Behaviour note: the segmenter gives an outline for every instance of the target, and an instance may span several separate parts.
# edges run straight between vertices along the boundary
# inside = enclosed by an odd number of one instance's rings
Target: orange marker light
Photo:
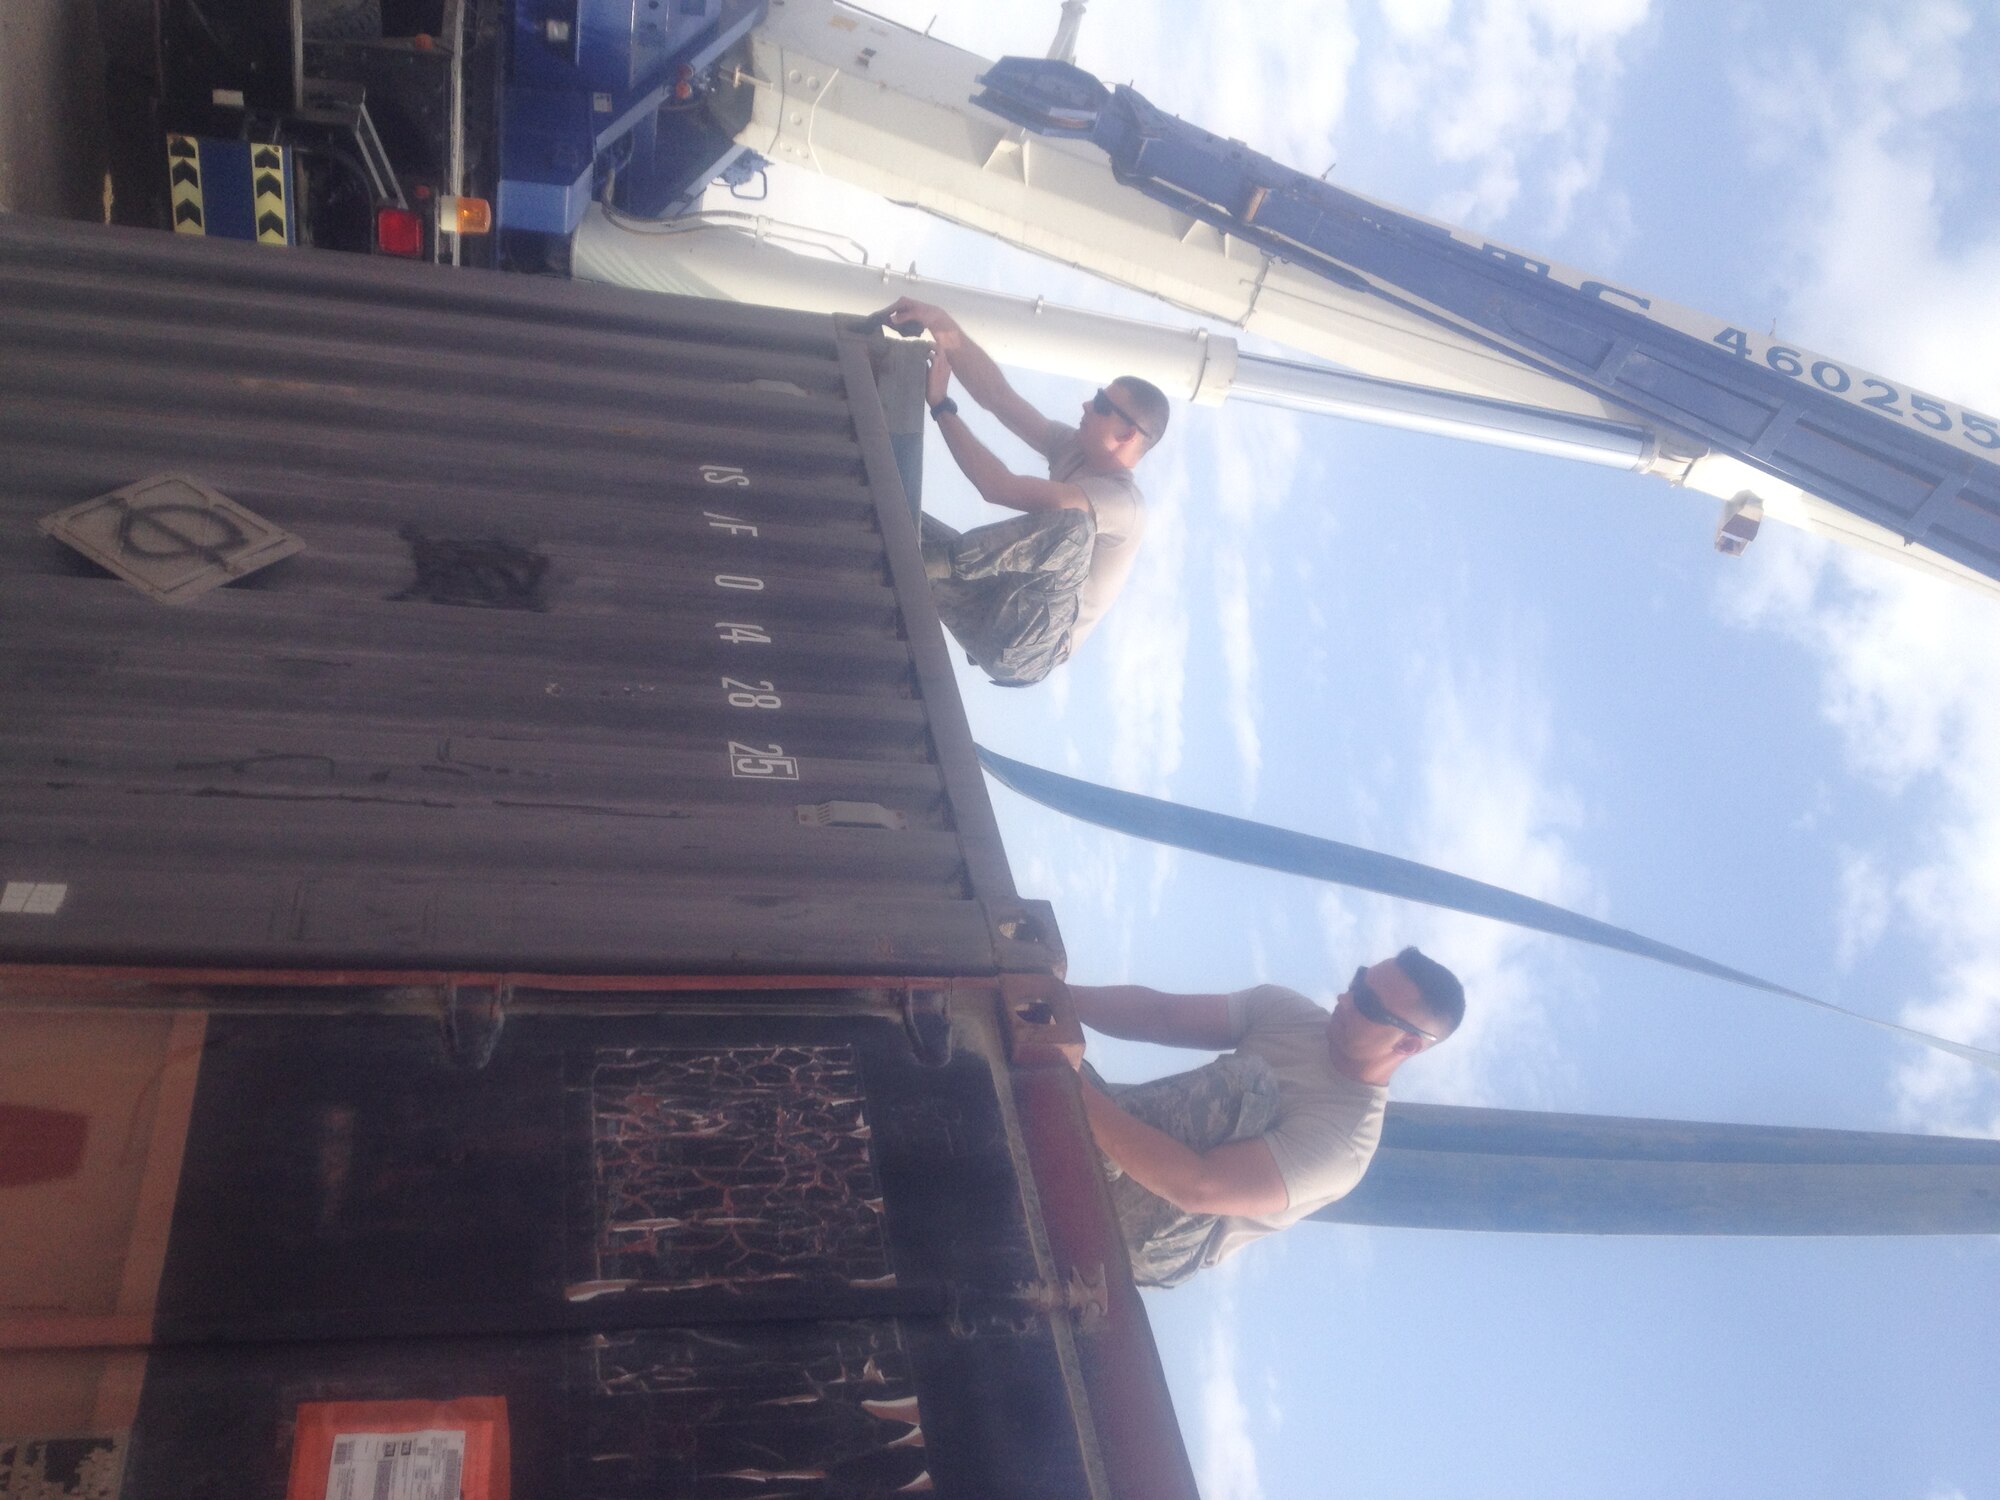
[[[463,234],[477,235],[492,232],[492,209],[489,201],[482,198],[444,196],[439,199],[439,220],[441,227]]]

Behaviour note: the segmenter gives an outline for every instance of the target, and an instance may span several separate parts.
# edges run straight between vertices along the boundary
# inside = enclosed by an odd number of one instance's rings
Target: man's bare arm
[[[956,463],[987,502],[1026,512],[1049,512],[1062,509],[1089,509],[1090,501],[1078,485],[1015,474],[984,446],[955,412],[940,416],[938,426]],[[946,397],[954,367],[948,354],[940,347],[932,350],[927,378],[926,400],[933,408]]]
[[[1136,1182],[1187,1213],[1262,1216],[1280,1212],[1289,1205],[1289,1194],[1269,1146],[1260,1138],[1226,1143],[1204,1154],[1195,1151],[1123,1111],[1110,1097],[1080,1076],[1079,1082],[1088,1120],[1098,1147]]]
[[[880,315],[899,330],[919,325],[948,356],[968,395],[1023,441],[1046,457],[1064,432],[1061,424],[1042,414],[1015,391],[991,357],[967,334],[950,314],[935,305],[904,297]],[[1020,510],[1040,507],[1014,506]]]
[[[947,414],[937,423],[948,448],[963,473],[988,503],[1024,512],[1050,512],[1063,509],[1088,510],[1091,503],[1082,489],[1074,484],[1014,473],[986,447],[956,414]]]
[[[1233,1047],[1239,1039],[1231,1023],[1229,997],[1219,994],[1172,994],[1137,985],[1093,986],[1071,985],[1070,990],[1079,1020],[1092,1029],[1121,1039],[1217,1051]]]

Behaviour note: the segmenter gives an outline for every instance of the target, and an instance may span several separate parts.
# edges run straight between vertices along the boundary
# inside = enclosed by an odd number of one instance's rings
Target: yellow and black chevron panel
[[[295,242],[296,225],[293,210],[293,156],[290,148],[271,144],[168,135],[168,157],[174,227],[177,232],[256,241],[264,244],[287,245]]]
[[[266,144],[251,146],[251,172],[256,235],[259,243],[286,244],[291,242],[288,186],[290,165],[286,148]]]
[[[201,235],[206,234],[204,214],[199,144],[194,137],[169,133],[167,143],[172,219],[174,232]]]

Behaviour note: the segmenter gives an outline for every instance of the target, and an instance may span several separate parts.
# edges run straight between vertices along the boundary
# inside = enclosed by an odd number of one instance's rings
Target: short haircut
[[[1121,388],[1129,397],[1130,414],[1137,419],[1148,440],[1148,449],[1159,442],[1164,435],[1170,419],[1170,403],[1164,392],[1154,384],[1139,377],[1127,375],[1118,377],[1113,383]]]
[[[1452,972],[1411,945],[1398,953],[1393,961],[1418,989],[1428,1015],[1444,1026],[1446,1036],[1455,1031],[1463,1020],[1465,1005],[1464,987]]]

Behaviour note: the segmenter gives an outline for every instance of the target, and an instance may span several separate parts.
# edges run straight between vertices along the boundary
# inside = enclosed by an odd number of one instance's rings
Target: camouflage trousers
[[[1268,1064],[1260,1058],[1230,1055],[1197,1069],[1136,1085],[1106,1084],[1086,1062],[1084,1070],[1124,1111],[1197,1152],[1265,1134],[1278,1118],[1277,1084]],[[1135,1281],[1142,1286],[1172,1287],[1195,1274],[1218,1216],[1185,1212],[1140,1185],[1100,1154]]]
[[[1064,510],[1026,514],[960,533],[925,514],[921,518],[921,532],[934,602],[942,621],[973,661],[1001,686],[1026,686],[1040,681],[1067,658],[1081,590],[1089,574],[1096,533],[1095,516],[1088,510]],[[939,567],[948,568],[946,576],[935,576]]]

